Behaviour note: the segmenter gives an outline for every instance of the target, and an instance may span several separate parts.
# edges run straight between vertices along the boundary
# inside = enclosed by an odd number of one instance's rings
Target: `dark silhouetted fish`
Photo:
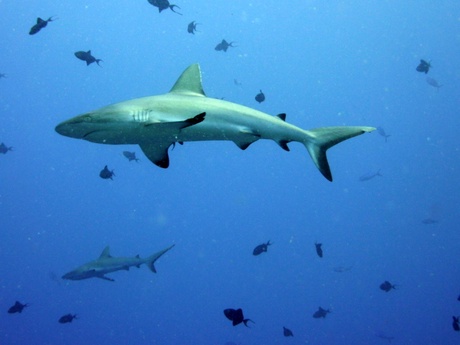
[[[255,256],[259,255],[264,252],[267,252],[269,244],[270,245],[271,245],[270,240],[265,244],[261,244],[255,247],[253,251],[253,255]]]
[[[221,43],[217,44],[215,48],[216,51],[222,51],[226,52],[229,47],[236,47],[234,46],[233,45],[234,42],[232,42],[228,43],[224,38]]]
[[[458,317],[452,316],[453,320],[453,321],[452,325],[454,330],[456,331],[460,331],[460,317]]]
[[[171,5],[169,1],[167,0],[148,0],[149,3],[155,7],[157,7],[158,8],[160,13],[164,10],[169,8],[172,11],[177,14],[182,15],[182,14],[174,10],[176,7],[180,9],[180,7],[176,5]]]
[[[460,294],[457,298],[457,301],[460,301]]]
[[[377,127],[377,130],[378,134],[379,134],[385,138],[385,142],[387,142],[387,138],[391,136],[392,135],[386,134],[385,130],[381,127]]]
[[[123,151],[123,154],[129,161],[130,162],[134,160],[134,161],[138,162],[139,160],[136,156],[135,152],[125,151]]]
[[[263,92],[261,91],[263,90],[260,90],[260,94],[259,92],[255,97],[255,100],[260,103],[264,101],[265,100],[265,96]]]
[[[100,59],[96,59],[91,53],[91,50],[90,50],[86,52],[84,51],[78,51],[73,54],[79,59],[86,62],[87,66],[95,62],[100,66],[99,62],[104,61]]]
[[[319,243],[315,242],[315,247],[317,255],[321,258],[323,257],[322,243]]]
[[[380,174],[380,170],[378,170],[378,171],[374,173],[375,172],[370,172],[363,175],[359,178],[359,181],[364,182],[364,181],[368,181],[372,179],[377,176],[384,176]]]
[[[285,337],[289,337],[292,336],[293,338],[293,334],[291,330],[283,326],[283,334]]]
[[[74,315],[70,314],[66,314],[59,318],[58,322],[63,324],[66,323],[70,323],[74,320],[72,319],[77,319],[77,315],[75,313]]]
[[[233,326],[235,326],[243,322],[245,326],[249,327],[246,323],[250,321],[254,323],[252,320],[248,319],[244,319],[243,313],[242,309],[236,309],[238,310],[232,309],[226,309],[225,308],[224,313],[227,318],[232,321]]]
[[[12,151],[13,147],[9,147],[7,146],[2,142],[0,145],[0,153],[5,154],[9,151]]]
[[[28,304],[23,304],[18,301],[16,301],[15,304],[8,309],[8,313],[12,314],[15,313],[21,313],[25,307],[28,307]]]
[[[416,71],[421,72],[427,74],[430,68],[431,68],[431,64],[430,63],[425,61],[426,60],[421,59],[419,64],[416,68]]]
[[[2,78],[6,78],[6,74],[2,73],[0,73],[0,80]]]
[[[392,289],[396,289],[396,285],[391,284],[389,281],[385,281],[381,284],[380,285],[380,289],[386,292],[388,292],[392,290]]]
[[[192,21],[192,22],[188,24],[187,31],[189,33],[193,34],[197,31],[196,28],[196,27],[199,23],[194,22],[196,21]]]
[[[51,22],[55,20],[51,16],[48,20],[44,20],[40,18],[37,18],[37,21],[35,25],[33,26],[32,27],[29,32],[29,35],[33,35],[39,32],[39,31],[47,26],[48,22]]]
[[[110,171],[106,165],[100,172],[99,176],[103,179],[109,179],[113,180],[113,178],[111,177],[115,176],[114,171],[115,170]]]
[[[428,225],[435,224],[439,223],[439,221],[435,219],[429,218],[425,218],[427,219],[423,219],[422,222],[424,224]]]
[[[325,318],[328,313],[330,313],[330,309],[326,310],[321,307],[319,307],[317,311],[313,314],[313,318]]]
[[[430,77],[426,77],[426,82],[431,86],[435,87],[439,92],[439,88],[443,86],[439,84],[435,79]]]

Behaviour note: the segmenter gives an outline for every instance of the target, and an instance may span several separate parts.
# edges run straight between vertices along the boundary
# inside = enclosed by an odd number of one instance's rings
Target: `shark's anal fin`
[[[169,168],[169,158],[168,151],[169,147],[175,143],[175,139],[171,137],[171,141],[159,142],[144,142],[139,144],[142,150],[149,160],[161,168]],[[205,120],[206,113],[204,112],[183,121],[165,122],[154,123],[146,124],[145,126],[152,129],[152,131],[159,132],[173,132],[176,136],[183,129],[197,124]]]

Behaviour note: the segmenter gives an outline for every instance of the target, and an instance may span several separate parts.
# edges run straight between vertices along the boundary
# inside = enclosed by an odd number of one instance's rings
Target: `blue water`
[[[393,336],[392,344],[459,344],[460,334],[452,329],[452,315],[460,315],[460,282],[458,214],[460,200],[459,153],[460,35],[460,4],[456,1],[397,2],[393,1],[234,1],[176,0],[182,16],[166,10],[161,13],[146,1],[0,1],[0,72],[7,76],[0,79],[0,141],[14,148],[0,157],[0,344],[385,344]],[[302,144],[290,143],[291,152],[284,152],[273,142],[259,140],[243,152],[231,142],[186,143],[170,152],[171,168],[163,170],[150,163],[137,146],[108,146],[62,137],[53,130],[58,123],[73,116],[122,100],[167,92],[186,66],[200,62],[206,95],[246,105],[271,114],[287,113],[287,121],[304,129],[340,125],[381,126],[390,137],[386,139],[374,131],[333,147],[328,154],[335,182],[330,183],[319,174]],[[96,278],[80,281],[63,281],[61,275],[97,257],[108,244],[113,256],[147,256],[171,245],[176,245],[156,262],[157,275],[144,266],[110,274],[115,283]],[[240,308],[255,324],[232,326],[223,314],[225,308]],[[444,85],[438,90],[427,83],[425,74],[414,71],[421,58],[432,62],[428,76]],[[58,17],[33,37],[27,34],[37,18]],[[75,59],[74,51],[91,50],[102,67]],[[5,312],[16,300],[31,304],[20,315]],[[100,179],[99,172],[106,164],[115,171],[114,181]],[[267,254],[252,256],[254,247],[271,239]],[[224,38],[236,46],[225,53],[213,49]],[[78,314],[78,319],[64,325],[56,321],[66,313]],[[135,151],[141,162],[130,162],[121,155],[124,150]],[[324,320],[311,317],[319,306],[331,311]],[[398,286],[387,294],[378,287],[385,279]],[[195,36],[186,32],[192,19],[199,23]],[[324,258],[317,257],[314,242],[323,242]],[[267,99],[259,105],[253,98],[262,89]],[[362,182],[359,177],[380,171],[382,175]],[[283,325],[294,332],[294,338],[283,337]],[[352,268],[345,272],[335,272],[336,267]],[[423,224],[424,219],[437,220],[435,224]]]

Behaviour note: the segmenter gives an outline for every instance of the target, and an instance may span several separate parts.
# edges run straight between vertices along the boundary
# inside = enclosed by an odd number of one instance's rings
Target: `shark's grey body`
[[[169,93],[161,95],[135,99],[107,106],[98,110],[83,114],[61,123],[56,127],[56,131],[62,135],[104,144],[138,144],[147,157],[158,166],[165,168],[169,166],[168,148],[178,142],[222,140],[232,141],[242,149],[246,149],[252,143],[260,139],[271,139],[278,143],[284,150],[289,151],[287,143],[294,141],[304,144],[318,169],[328,180],[333,181],[326,155],[326,150],[342,141],[375,129],[371,127],[356,126],[352,127],[328,127],[309,130],[305,130],[285,122],[285,114],[273,116],[248,107],[222,100],[206,97],[203,90],[199,65],[195,64],[188,67],[179,78]]]
[[[108,245],[101,254],[98,259],[87,263],[69,272],[62,276],[63,279],[74,280],[81,280],[95,277],[111,281],[115,281],[113,279],[105,276],[105,274],[121,270],[129,270],[130,267],[135,266],[139,268],[141,264],[146,264],[152,272],[157,273],[154,265],[155,261],[174,246],[173,245],[148,257],[143,259],[138,256],[132,257],[112,257],[110,254],[110,249]]]

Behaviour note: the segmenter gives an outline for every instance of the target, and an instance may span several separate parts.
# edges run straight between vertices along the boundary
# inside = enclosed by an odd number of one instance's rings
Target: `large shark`
[[[112,257],[110,254],[110,250],[109,245],[104,249],[98,259],[87,263],[63,275],[61,278],[71,280],[81,280],[95,277],[110,281],[114,281],[113,279],[105,276],[105,274],[121,270],[129,270],[130,267],[135,266],[139,268],[141,264],[146,264],[152,272],[157,273],[154,265],[155,261],[174,246],[173,245],[156,253],[144,259],[140,258],[139,255],[132,257]]]
[[[72,118],[58,125],[56,131],[65,136],[105,144],[138,144],[146,156],[158,166],[166,169],[169,165],[168,149],[171,145],[191,141],[231,140],[243,150],[258,139],[272,139],[283,149],[289,151],[287,144],[291,142],[300,142],[306,147],[314,163],[326,179],[333,181],[326,153],[329,148],[345,140],[376,129],[372,127],[354,126],[326,127],[309,130],[305,130],[285,122],[285,114],[272,116],[257,110],[234,103],[205,96],[202,85],[201,72],[198,64],[193,64],[185,70],[168,93],[160,95],[129,100],[104,107]]]

